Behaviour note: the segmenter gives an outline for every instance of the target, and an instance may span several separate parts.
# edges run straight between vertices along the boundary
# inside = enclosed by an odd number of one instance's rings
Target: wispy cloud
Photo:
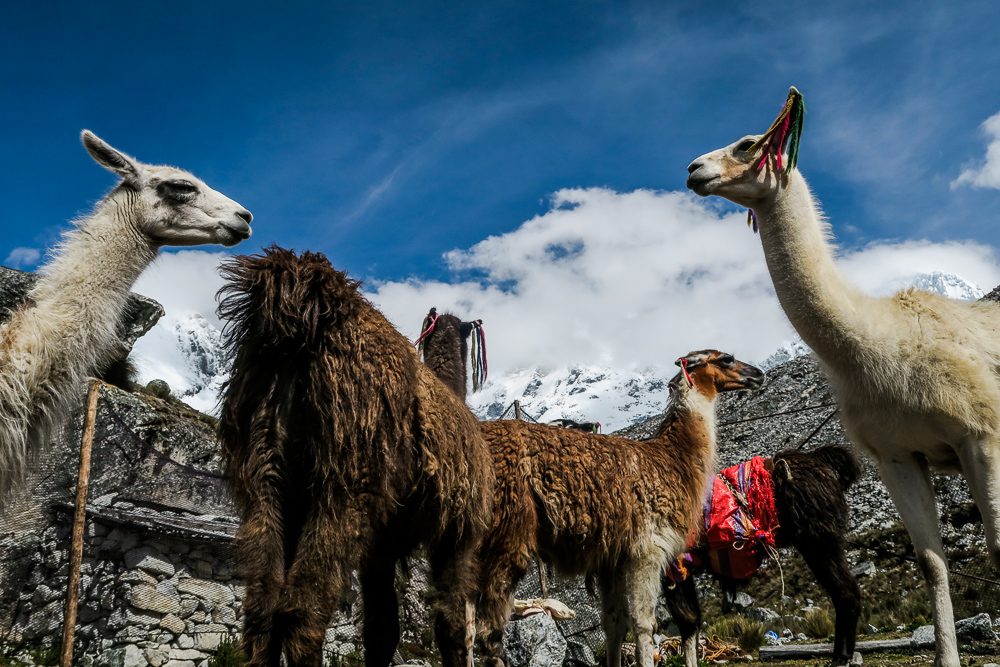
[[[34,268],[38,263],[41,257],[41,252],[39,249],[30,247],[14,247],[4,260],[4,264],[12,268],[21,269],[27,269]]]
[[[964,184],[976,187],[1000,189],[1000,112],[985,120],[981,127],[983,132],[989,139],[985,159],[971,164],[964,169],[958,178],[951,183],[952,190]]]

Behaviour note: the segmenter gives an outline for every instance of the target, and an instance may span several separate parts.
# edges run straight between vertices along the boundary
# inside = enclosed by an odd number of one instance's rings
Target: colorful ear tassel
[[[800,92],[793,86],[790,90],[783,108],[769,129],[747,152],[751,156],[756,155],[759,151],[763,153],[756,167],[758,171],[762,168],[769,154],[774,150],[776,154],[776,167],[777,171],[782,171],[782,155],[787,152],[788,160],[784,168],[784,173],[789,173],[797,164],[805,111],[804,100]]]

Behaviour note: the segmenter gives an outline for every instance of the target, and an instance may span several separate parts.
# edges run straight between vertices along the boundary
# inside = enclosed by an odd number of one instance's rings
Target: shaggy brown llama
[[[490,517],[494,479],[489,456],[476,421],[464,404],[420,363],[414,348],[360,293],[360,283],[335,270],[323,254],[306,252],[301,255],[271,245],[260,255],[234,257],[222,266],[228,282],[220,291],[219,315],[228,321],[224,336],[234,366],[223,396],[219,433],[235,499],[242,515],[236,554],[246,582],[242,644],[250,665],[276,667],[283,651],[289,667],[320,667],[325,630],[352,570],[359,570],[364,608],[363,639],[368,667],[388,667],[399,639],[398,605],[394,585],[396,563],[422,545],[426,547],[437,597],[436,637],[445,667],[470,665],[473,627],[471,597],[477,586],[476,550]]]
[[[707,350],[688,354],[676,362],[683,370],[669,382],[672,394],[665,418],[653,440],[644,442],[513,420],[480,422],[493,458],[497,481],[492,525],[481,550],[481,596],[477,618],[486,661],[490,666],[503,665],[502,634],[511,612],[514,592],[536,555],[564,574],[595,576],[601,593],[602,625],[606,634],[606,666],[620,667],[621,647],[629,624],[636,635],[636,656],[639,667],[652,667],[654,612],[664,566],[683,552],[687,536],[700,513],[708,479],[716,466],[714,397],[720,392],[761,387],[764,373],[722,352]],[[459,349],[452,343],[438,339],[441,351]],[[450,356],[451,371],[465,360]],[[436,335],[445,339],[447,329]]]
[[[847,665],[853,656],[861,604],[861,590],[847,562],[845,538],[849,525],[846,490],[860,478],[861,469],[856,457],[844,446],[824,446],[811,451],[787,450],[774,455],[772,477],[779,528],[776,532],[777,547],[796,547],[821,585],[833,601],[836,613],[833,666]],[[663,590],[669,610],[681,633],[687,667],[697,667],[697,634],[701,626],[701,616],[694,576],[689,576],[677,585],[664,576]],[[738,581],[715,574],[727,591],[735,591]]]

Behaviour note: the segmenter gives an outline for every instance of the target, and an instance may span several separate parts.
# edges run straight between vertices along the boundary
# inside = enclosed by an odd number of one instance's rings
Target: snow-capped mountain
[[[468,395],[469,406],[480,419],[497,419],[514,400],[519,400],[523,411],[541,422],[561,418],[601,422],[603,432],[608,433],[661,413],[668,399],[667,383],[677,370],[672,366],[662,369],[654,367],[621,371],[595,366],[565,366],[558,368],[530,367],[491,377],[481,392]],[[165,380],[176,395],[196,409],[212,414],[217,410],[218,392],[228,376],[220,331],[199,314],[190,314],[179,317],[165,317],[134,346],[134,358],[142,384],[156,378]],[[984,294],[982,289],[957,275],[934,272],[916,274],[905,280],[896,280],[881,287],[875,293],[885,295],[909,286],[961,300],[976,300]],[[808,353],[810,349],[796,336],[782,345],[758,365],[765,370]]]
[[[222,344],[221,331],[199,314],[195,313],[175,318],[165,317],[148,333],[137,341],[133,349],[132,359],[138,371],[140,383],[144,384],[153,379],[160,379],[167,382],[173,394],[196,409],[209,414],[216,414],[219,393],[222,384],[229,376]]]
[[[668,396],[667,383],[675,372],[664,372],[651,368],[622,373],[610,369],[591,366],[574,366],[552,369],[532,368],[511,372],[500,378],[488,380],[482,391],[468,396],[469,407],[481,419],[497,419],[516,398],[525,413],[542,422],[565,418],[581,421],[601,421],[603,432],[608,433],[664,411]]]
[[[915,288],[958,300],[973,301],[982,297],[985,293],[980,287],[955,274],[948,274],[938,271],[928,273],[919,273],[907,278],[894,281],[885,285],[883,289],[876,291],[880,295],[886,295],[911,286]]]

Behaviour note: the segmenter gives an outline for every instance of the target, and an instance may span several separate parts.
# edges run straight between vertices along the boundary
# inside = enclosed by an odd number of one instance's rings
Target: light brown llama
[[[476,550],[490,518],[494,479],[488,453],[476,421],[465,405],[420,362],[412,345],[360,294],[360,283],[335,270],[321,253],[294,253],[272,246],[261,255],[237,257],[223,265],[229,283],[220,293],[219,315],[228,320],[225,336],[234,364],[224,395],[219,428],[227,468],[242,520],[237,539],[237,556],[246,584],[242,643],[252,666],[277,667],[283,651],[289,667],[320,667],[326,627],[352,570],[359,570],[364,608],[363,635],[367,667],[388,667],[399,639],[398,607],[394,585],[396,563],[422,545],[426,547],[437,600],[436,638],[445,667],[471,666],[472,596],[477,586]]]
[[[479,629],[488,665],[503,665],[502,632],[512,608],[514,590],[537,555],[563,573],[596,576],[600,588],[608,667],[618,667],[626,628],[630,623],[637,637],[637,662],[644,667],[652,667],[654,609],[664,566],[685,549],[687,536],[700,512],[709,475],[715,470],[715,428],[714,399],[718,392],[761,387],[764,373],[723,353],[709,350],[689,354],[676,362],[685,368],[671,382],[672,400],[656,437],[647,443],[518,421],[480,422],[492,455],[498,480],[492,524],[479,556],[482,563]],[[457,318],[422,339],[426,359],[457,388],[465,387],[465,333]]]
[[[671,381],[672,396],[663,422],[653,440],[645,442],[517,421],[481,422],[481,428],[492,453],[497,482],[493,521],[481,550],[481,596],[478,619],[488,665],[502,665],[502,629],[510,614],[515,589],[536,554],[562,574],[595,577],[600,591],[607,667],[620,667],[622,642],[630,625],[636,636],[636,660],[639,667],[653,667],[654,612],[664,566],[684,551],[687,538],[700,512],[708,479],[716,467],[715,399],[719,392],[760,388],[765,374],[725,353],[707,350],[690,353],[676,362],[683,368]]]

